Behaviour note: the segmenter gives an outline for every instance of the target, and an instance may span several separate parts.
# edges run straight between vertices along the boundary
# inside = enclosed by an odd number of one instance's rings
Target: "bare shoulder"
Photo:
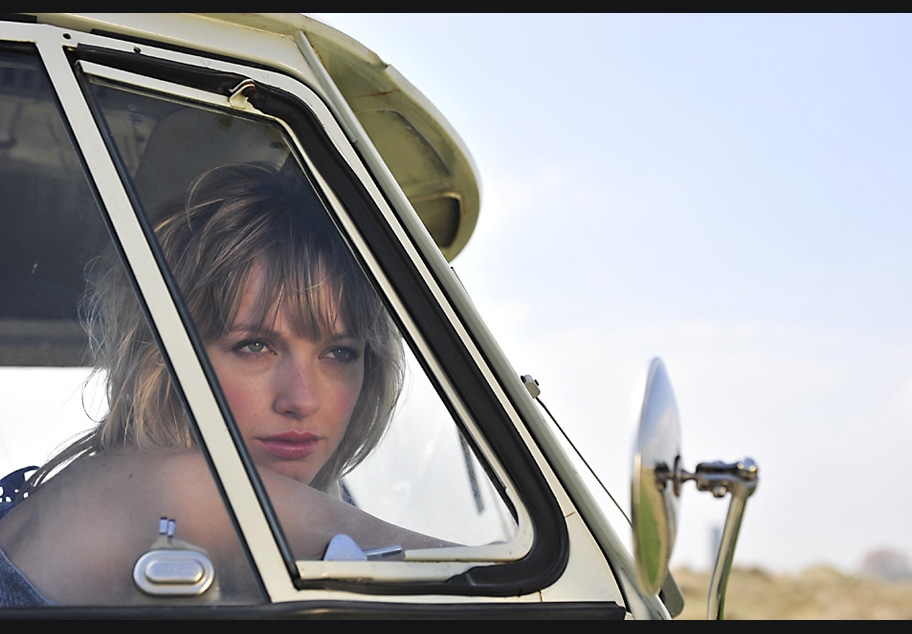
[[[0,544],[11,560],[45,596],[63,603],[131,602],[136,592],[132,585],[132,569],[135,562],[157,539],[159,517],[175,518],[186,541],[206,541],[200,548],[213,548],[218,559],[229,562],[244,560],[229,520],[203,457],[194,450],[160,452],[123,451],[100,454],[80,459],[49,480],[12,511],[0,525]]]

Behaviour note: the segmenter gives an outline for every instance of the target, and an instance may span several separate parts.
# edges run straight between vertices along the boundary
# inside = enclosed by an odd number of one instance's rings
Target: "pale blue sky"
[[[542,397],[618,497],[626,504],[633,431],[629,396],[637,374],[653,354],[665,358],[683,417],[685,463],[752,456],[761,467],[761,486],[749,503],[737,555],[739,562],[785,571],[825,562],[851,571],[872,548],[891,547],[912,554],[912,514],[905,489],[912,438],[912,306],[910,302],[912,203],[912,80],[912,15],[406,15],[323,14],[318,16],[373,49],[427,95],[463,136],[482,174],[483,202],[477,233],[453,265],[518,371],[533,374],[542,383]],[[727,504],[689,487],[684,493],[676,563],[707,565],[709,528],[723,520]]]

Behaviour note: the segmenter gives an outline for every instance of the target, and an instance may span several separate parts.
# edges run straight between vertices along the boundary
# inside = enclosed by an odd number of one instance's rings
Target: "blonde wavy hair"
[[[156,237],[204,344],[222,337],[233,322],[253,267],[262,265],[266,283],[258,304],[259,326],[272,320],[282,300],[291,299],[293,326],[297,333],[314,340],[335,333],[334,323],[341,319],[349,334],[365,340],[364,379],[359,399],[338,450],[311,482],[312,487],[336,493],[339,478],[359,464],[378,443],[386,429],[403,384],[403,350],[400,336],[382,303],[308,182],[298,168],[278,170],[264,163],[224,165],[205,172],[191,186],[184,203],[164,214],[155,229]],[[126,447],[148,450],[195,447],[196,442],[182,402],[117,255],[100,256],[90,275],[83,317],[95,359],[95,373],[104,373],[109,411],[93,430],[66,448],[29,480],[34,488],[67,461],[91,454]]]

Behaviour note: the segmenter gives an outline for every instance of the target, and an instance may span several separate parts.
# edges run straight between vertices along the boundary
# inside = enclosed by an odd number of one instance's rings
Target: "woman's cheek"
[[[256,376],[248,374],[240,374],[223,367],[221,374],[216,368],[216,373],[228,405],[238,425],[243,427],[247,420],[255,411],[258,406],[257,400],[265,397],[266,393]],[[266,407],[265,402],[261,407]]]

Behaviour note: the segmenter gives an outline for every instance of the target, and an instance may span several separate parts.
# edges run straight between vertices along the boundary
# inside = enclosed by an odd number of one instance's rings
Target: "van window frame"
[[[463,403],[495,460],[511,479],[530,517],[535,538],[529,553],[514,562],[475,566],[463,574],[440,582],[384,582],[328,581],[300,578],[283,539],[276,537],[285,564],[297,589],[335,588],[365,593],[444,594],[503,596],[522,594],[547,586],[559,577],[568,559],[568,533],[551,488],[491,387],[440,303],[450,301],[438,280],[426,278],[415,266],[414,253],[422,254],[414,243],[411,254],[402,243],[403,227],[392,225],[380,210],[368,184],[379,191],[377,182],[365,183],[336,148],[319,117],[293,93],[259,82],[257,92],[249,101],[261,111],[283,121],[296,139],[308,138],[308,154],[317,154],[321,172],[348,212],[348,219],[370,254],[370,263],[359,250],[355,252],[368,272],[380,272],[417,327],[423,341],[459,400]],[[197,67],[153,56],[149,51],[139,55],[112,48],[79,44],[65,48],[71,66],[81,61],[93,62],[227,96],[245,75]],[[226,423],[231,415],[214,381],[214,375],[189,320],[188,314],[151,236],[151,227],[142,226],[147,244],[184,324],[184,333],[195,351]],[[242,443],[234,444],[255,489],[274,537],[282,534]],[[168,354],[169,346],[163,343],[162,350],[177,385],[182,386]],[[141,219],[136,194],[124,185],[135,215]],[[137,247],[122,248],[122,256],[128,265],[134,258]],[[422,353],[417,356],[432,378],[439,368],[431,368]],[[208,458],[220,489],[222,473]],[[119,231],[111,226],[112,234],[119,245]],[[241,526],[239,532],[246,542],[247,532]],[[402,333],[408,338],[411,330],[405,327]],[[244,65],[243,60],[232,60],[233,64]],[[398,321],[404,316],[392,310]],[[159,323],[149,311],[151,323]]]

